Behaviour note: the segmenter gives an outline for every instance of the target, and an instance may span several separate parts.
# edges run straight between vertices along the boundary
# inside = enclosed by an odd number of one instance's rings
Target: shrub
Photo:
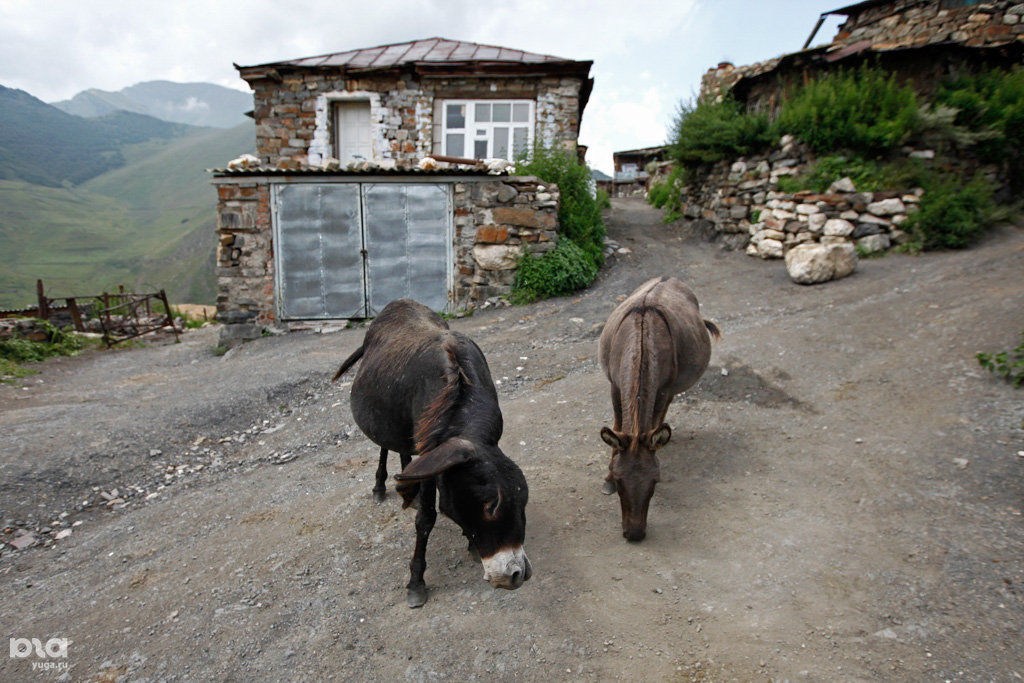
[[[993,69],[974,75],[953,79],[941,84],[934,95],[936,103],[956,109],[955,123],[981,136],[973,145],[983,159],[993,162],[1006,162],[1014,190],[1019,189],[1024,181],[1024,86],[1024,66],[1010,70]]]
[[[1003,377],[1016,387],[1024,387],[1024,332],[1021,332],[1021,344],[1011,350],[999,352],[994,354],[981,352],[975,356],[981,366]]]
[[[521,258],[513,289],[511,300],[517,304],[529,303],[539,299],[568,294],[588,286],[597,276],[598,267],[574,241],[564,236],[560,239],[556,248],[539,257],[526,254]]]
[[[845,150],[867,154],[877,154],[895,148],[909,139],[919,128],[917,96],[912,88],[898,83],[894,75],[887,75],[881,70],[865,66],[853,71],[842,71],[822,76],[793,92],[781,107],[776,123],[778,132],[793,134],[818,153],[827,153]]]
[[[896,188],[904,188],[925,185],[929,180],[932,173],[917,159],[904,159],[888,162],[880,162],[855,156],[822,156],[804,173],[798,176],[783,176],[779,178],[778,187],[780,191],[790,193],[806,190],[819,193],[825,192],[832,183],[844,177],[851,177],[858,191],[871,192]]]
[[[670,156],[685,166],[691,167],[759,152],[767,148],[773,140],[774,136],[766,116],[758,114],[745,114],[738,103],[730,98],[717,103],[704,100],[692,100],[679,104],[672,124],[670,142]]]
[[[0,341],[0,376],[7,378],[24,376],[33,372],[21,367],[21,364],[39,362],[51,357],[75,355],[87,345],[85,339],[78,335],[66,332],[45,321],[38,321],[46,333],[46,341],[38,342],[24,338],[16,337]]]
[[[566,150],[546,148],[538,145],[527,158],[519,160],[516,165],[518,173],[535,175],[546,182],[557,184],[561,195],[559,212],[560,234],[570,239],[583,251],[596,267],[603,263],[603,241],[605,230],[601,215],[601,207],[595,195],[591,194],[592,182],[590,170],[578,162],[575,154]]]
[[[609,193],[602,189],[597,189],[595,198],[599,209],[601,210],[610,209],[611,207],[610,197]]]
[[[919,210],[911,215],[901,227],[910,233],[917,246],[925,250],[940,249],[956,249],[968,246],[979,238],[992,221],[992,185],[980,174],[966,184],[954,177],[934,179],[925,186],[926,191],[919,205]]]

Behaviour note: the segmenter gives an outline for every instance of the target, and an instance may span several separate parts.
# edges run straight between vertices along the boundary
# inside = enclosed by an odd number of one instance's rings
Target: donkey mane
[[[448,336],[443,342],[443,348],[447,357],[447,366],[444,373],[444,387],[428,405],[418,421],[415,431],[416,453],[422,454],[436,448],[446,439],[448,430],[467,390],[472,385],[461,365],[458,350],[458,340],[452,336]]]

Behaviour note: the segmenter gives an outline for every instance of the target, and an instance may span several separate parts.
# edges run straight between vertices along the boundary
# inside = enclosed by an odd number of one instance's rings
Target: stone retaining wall
[[[835,182],[827,192],[818,194],[807,191],[788,193],[778,190],[779,179],[784,176],[795,176],[806,172],[815,160],[805,147],[790,136],[783,136],[778,149],[764,155],[742,158],[733,162],[718,162],[700,181],[681,188],[682,210],[685,217],[700,222],[730,249],[746,249],[748,254],[765,258],[783,258],[789,248],[805,242],[835,243],[854,242],[862,252],[882,251],[905,241],[907,236],[899,227],[915,209],[924,191],[919,188],[899,188],[882,192],[859,192],[850,179]],[[915,151],[911,155],[929,157],[931,151]]]
[[[472,176],[453,180],[437,180],[452,184],[455,271],[451,309],[463,309],[475,307],[509,294],[522,253],[544,253],[557,244],[559,189],[532,176]],[[225,343],[259,336],[264,329],[282,326],[276,312],[273,236],[270,205],[270,183],[282,181],[269,176],[249,176],[233,177],[225,173],[213,179],[218,191],[217,320],[226,326],[221,338]],[[321,182],[359,182],[359,178],[325,175]]]

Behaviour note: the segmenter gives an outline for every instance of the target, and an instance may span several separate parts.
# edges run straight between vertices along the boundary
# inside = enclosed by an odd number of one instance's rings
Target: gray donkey
[[[615,428],[602,427],[601,438],[614,449],[603,490],[607,494],[618,492],[621,506],[623,535],[630,541],[640,541],[645,537],[649,504],[661,475],[655,451],[669,441],[672,429],[663,421],[673,397],[694,385],[707,368],[711,352],[711,338],[719,339],[721,334],[717,326],[701,316],[697,299],[690,289],[676,278],[662,277],[648,281],[639,287],[610,314],[599,340],[599,361],[610,383]]]

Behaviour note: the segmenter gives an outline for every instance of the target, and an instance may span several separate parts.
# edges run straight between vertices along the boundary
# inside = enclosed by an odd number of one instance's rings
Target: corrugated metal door
[[[282,318],[305,319],[357,318],[365,315],[364,280],[359,186],[355,184],[289,184],[276,186],[276,214],[279,300]]]
[[[448,187],[443,184],[412,184],[368,183],[363,185],[363,217],[366,258],[368,316],[376,316],[389,301],[400,298],[411,298],[435,310],[444,310],[448,302],[449,245],[448,228],[450,220]]]
[[[437,311],[447,309],[451,263],[450,242],[451,208],[447,184],[349,183],[292,183],[275,185],[275,216],[278,300],[282,319],[344,319],[376,316],[387,303],[398,298],[411,298]]]

